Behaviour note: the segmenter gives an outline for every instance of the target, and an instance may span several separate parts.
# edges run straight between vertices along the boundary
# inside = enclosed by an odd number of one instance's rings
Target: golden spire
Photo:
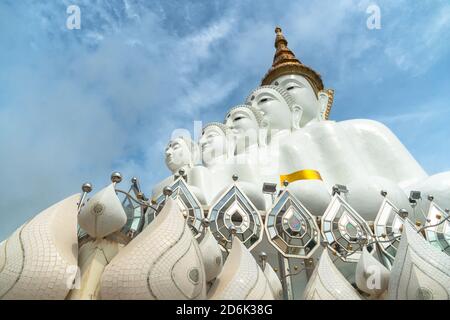
[[[276,51],[274,57],[272,66],[262,80],[262,85],[269,85],[277,78],[283,75],[292,74],[297,74],[305,77],[311,84],[316,94],[324,88],[322,80],[319,74],[312,69],[303,64],[296,58],[294,53],[287,46],[288,42],[284,36],[281,28],[277,26],[275,29],[276,36],[275,40],[275,44]]]

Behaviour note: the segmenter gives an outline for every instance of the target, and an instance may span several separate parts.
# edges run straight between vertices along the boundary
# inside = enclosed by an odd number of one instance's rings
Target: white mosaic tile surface
[[[6,241],[5,246],[4,264],[0,270],[0,298],[5,299],[64,299],[69,291],[72,275],[66,271],[69,266],[77,266],[77,219],[77,203],[80,195],[74,195],[60,202],[45,210],[20,228]]]
[[[109,186],[101,190],[86,202],[84,206],[82,207],[78,216],[78,221],[81,228],[94,238],[102,238],[119,230],[127,223],[127,216],[118,197],[115,192],[114,185],[110,184]]]
[[[174,199],[169,199],[161,212],[148,227],[119,252],[105,269],[101,281],[101,299],[110,299],[204,299],[206,295],[206,288],[205,273],[199,247],[184,219]]]
[[[304,300],[361,300],[361,297],[334,265],[330,258],[327,250],[323,250],[320,260],[309,281],[305,289],[304,296]]]
[[[273,300],[274,298],[268,282],[263,272],[247,248],[235,237],[233,242],[231,251],[225,263],[223,271],[218,277],[210,290],[209,299],[216,300]]]
[[[214,237],[211,232],[209,228],[208,228],[203,239],[202,240],[199,245],[200,250],[202,254],[202,258],[204,263],[206,279],[208,281],[210,281],[217,277],[221,271],[223,267],[222,252],[219,245]]]
[[[420,235],[416,231],[409,221],[405,222],[401,239],[397,254],[392,268],[388,292],[389,299],[412,300],[432,299],[435,300],[450,300],[450,257],[431,245]]]

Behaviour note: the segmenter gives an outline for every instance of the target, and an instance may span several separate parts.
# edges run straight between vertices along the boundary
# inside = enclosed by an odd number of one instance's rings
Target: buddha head
[[[193,167],[195,163],[198,156],[198,146],[189,138],[182,136],[174,138],[170,141],[166,147],[165,152],[165,161],[166,165],[173,174],[176,174],[182,168],[189,168]]]
[[[262,80],[262,85],[273,85],[278,86],[289,92],[299,109],[300,116],[295,126],[302,127],[311,121],[317,120],[321,118],[327,119],[332,100],[332,96],[330,96],[330,92],[324,89],[323,83],[321,77],[316,71],[301,63],[287,46],[288,43],[283,34],[281,28],[277,27],[275,30],[276,35],[275,44],[276,52],[274,57],[273,64]]]
[[[202,131],[202,135],[199,141],[203,163],[206,167],[210,166],[214,163],[219,159],[226,159],[229,154],[229,149],[228,136],[229,130],[223,123],[213,122],[208,124],[204,127]]]
[[[303,127],[309,122],[313,120],[317,120],[319,117],[322,109],[321,100],[320,101],[309,81],[303,76],[295,74],[290,74],[288,75],[283,75],[277,78],[272,84],[276,86],[279,86],[287,91],[291,95],[299,109],[301,114],[298,125],[299,127]]]
[[[236,142],[237,149],[245,149],[250,146],[258,143],[259,133],[259,129],[261,125],[263,118],[261,111],[249,105],[239,105],[232,108],[227,114],[224,121],[225,125],[229,128],[232,134],[236,139],[235,144]]]
[[[301,116],[301,109],[296,105],[294,100],[287,91],[278,86],[267,85],[256,88],[249,96],[246,101],[247,104],[262,112],[263,118],[260,126],[267,129],[269,133],[275,130],[281,131],[282,130],[290,130],[293,128],[298,128],[298,124]]]

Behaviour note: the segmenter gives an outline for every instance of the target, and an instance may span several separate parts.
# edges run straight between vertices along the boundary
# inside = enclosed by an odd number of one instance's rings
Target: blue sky
[[[257,86],[271,64],[273,55],[274,26],[281,25],[292,49],[300,60],[321,73],[326,87],[336,89],[331,119],[336,120],[367,118],[382,121],[395,133],[429,174],[450,170],[450,125],[450,4],[447,0],[399,1],[231,1],[110,0],[32,1],[3,0],[0,5],[0,162],[2,181],[0,185],[0,239],[4,238],[25,221],[54,202],[78,191],[82,182],[91,181],[97,189],[106,185],[113,170],[122,171],[127,181],[136,174],[148,195],[153,184],[169,174],[164,165],[163,150],[173,130],[179,128],[193,129],[194,121],[221,121],[229,108],[242,102],[250,91]],[[81,7],[81,30],[66,29],[66,7],[72,3]],[[374,3],[381,8],[381,30],[368,30],[366,7]]]

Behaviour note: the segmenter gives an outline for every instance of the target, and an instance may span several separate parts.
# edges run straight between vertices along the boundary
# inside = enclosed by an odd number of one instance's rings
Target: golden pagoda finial
[[[275,29],[276,36],[274,45],[276,49],[272,66],[262,80],[262,85],[269,85],[277,78],[283,75],[292,74],[297,74],[305,77],[311,84],[316,94],[324,88],[320,75],[312,69],[303,64],[298,60],[293,52],[287,46],[288,42],[284,36],[281,29],[278,25]]]

